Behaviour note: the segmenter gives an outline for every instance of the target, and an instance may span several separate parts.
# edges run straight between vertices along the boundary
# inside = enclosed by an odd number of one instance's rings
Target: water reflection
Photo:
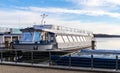
[[[120,38],[96,38],[96,42],[97,40],[96,45],[96,49],[100,49],[111,50],[120,50]]]

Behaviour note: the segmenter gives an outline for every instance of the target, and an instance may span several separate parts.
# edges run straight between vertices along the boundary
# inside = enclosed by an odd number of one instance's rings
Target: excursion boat
[[[56,25],[34,25],[33,27],[22,29],[20,30],[22,31],[21,38],[20,40],[15,40],[17,41],[13,42],[13,47],[16,49],[23,50],[21,49],[26,50],[31,50],[46,51],[52,50],[53,51],[62,51],[75,50],[79,50],[84,48],[88,48],[92,46],[91,42],[94,37],[93,38],[93,33],[89,32],[76,29],[70,28],[65,27]]]

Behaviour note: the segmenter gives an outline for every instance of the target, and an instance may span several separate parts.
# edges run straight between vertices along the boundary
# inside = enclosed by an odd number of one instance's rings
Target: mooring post
[[[71,54],[69,54],[69,67],[71,67]]]
[[[94,50],[96,45],[95,46],[96,41],[94,39],[91,41],[92,47],[91,46],[92,50]]]
[[[118,55],[116,55],[116,70],[118,70]]]
[[[91,69],[93,69],[93,54],[91,54]]]

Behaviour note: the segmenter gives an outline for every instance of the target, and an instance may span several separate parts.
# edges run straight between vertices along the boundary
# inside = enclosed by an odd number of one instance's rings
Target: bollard
[[[92,50],[94,50],[96,45],[95,46],[96,41],[94,40],[91,41],[92,47],[91,46]]]
[[[118,55],[116,55],[116,70],[118,70]]]
[[[91,54],[91,69],[93,69],[93,54]]]
[[[71,67],[71,53],[69,56],[69,67]]]

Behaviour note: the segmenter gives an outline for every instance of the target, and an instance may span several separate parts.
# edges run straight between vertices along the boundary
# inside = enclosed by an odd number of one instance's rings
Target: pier
[[[43,68],[38,67],[40,68],[36,67],[38,68],[34,67],[30,67],[18,66],[4,65],[0,65],[0,73],[97,73],[95,72],[91,72],[80,70],[82,71],[77,71],[73,70],[75,71],[71,70],[67,70],[57,69]]]
[[[24,55],[18,50],[0,50],[0,65],[4,67],[4,66],[8,67],[6,66],[15,66],[19,68],[19,67],[30,68],[28,67],[37,68],[35,67],[42,69],[40,68],[45,69],[43,68],[48,69],[56,69],[60,70],[58,69],[62,70],[61,69],[66,71],[67,70],[79,71],[82,72],[80,71],[91,72],[108,72],[119,73],[120,71],[119,67],[118,63],[119,65],[119,59],[118,61],[119,55],[120,53],[118,52],[119,53],[114,53],[110,52],[106,53],[103,52],[95,53],[92,52],[87,54],[88,55],[92,56],[91,57],[90,61],[89,59],[90,63],[90,67],[82,67],[72,66],[72,60],[71,58],[72,54],[74,54],[74,53],[70,53],[70,52],[66,54],[62,55],[58,54],[55,53],[50,51],[46,53],[48,54],[47,55],[41,54],[40,56],[40,53],[38,53],[39,52],[41,52],[42,51],[37,51],[37,52],[37,54],[35,51],[25,51],[24,49],[24,53],[26,53],[26,55]],[[116,58],[115,61],[116,64],[115,64],[114,68],[110,69],[112,68],[98,68],[94,67],[94,55],[92,54],[107,54],[105,55],[109,54],[113,54],[117,55],[114,57]],[[66,55],[67,56],[69,56],[68,65],[64,66],[66,65],[61,65],[57,64],[53,61],[51,57],[53,57],[50,55],[57,55],[63,57]],[[57,61],[61,60],[59,59],[61,58],[57,59]],[[81,53],[79,54],[83,54],[85,53]],[[76,59],[76,63],[77,65],[77,61]],[[7,54],[4,53],[7,52]],[[64,59],[63,62],[65,62]],[[74,52],[76,53],[78,52]],[[18,70],[19,72],[19,69]]]

